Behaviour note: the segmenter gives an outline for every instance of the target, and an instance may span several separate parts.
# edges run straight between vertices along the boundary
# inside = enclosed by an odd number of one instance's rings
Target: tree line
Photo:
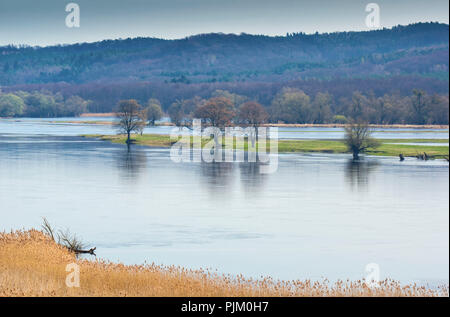
[[[335,104],[339,103],[343,98],[351,99],[353,92],[358,91],[366,95],[373,94],[378,97],[386,95],[410,96],[414,88],[419,88],[428,94],[448,95],[448,80],[440,80],[435,78],[407,75],[384,78],[333,78],[328,80],[302,79],[279,82],[275,81],[257,82],[248,82],[208,83],[198,84],[143,82],[117,82],[109,84],[93,83],[78,85],[62,83],[36,84],[2,87],[4,92],[26,91],[30,93],[36,91],[49,91],[55,94],[60,93],[66,98],[76,94],[86,100],[90,100],[89,111],[99,113],[112,113],[120,100],[135,99],[144,104],[151,98],[158,99],[166,112],[168,108],[175,100],[191,99],[197,96],[207,100],[217,90],[226,90],[236,94],[243,95],[268,107],[274,98],[283,88],[287,87],[300,89],[310,96],[314,96],[319,92],[326,92],[332,95]]]
[[[267,121],[269,115],[261,104],[254,101],[245,101],[236,108],[236,100],[222,96],[218,96],[205,100],[198,99],[187,101],[181,101],[173,103],[169,109],[169,113],[171,120],[175,125],[180,126],[191,127],[195,118],[201,119],[202,123],[207,126],[217,127],[221,129],[234,124],[238,124],[256,128]],[[163,113],[160,105],[156,99],[149,99],[146,108],[133,99],[120,101],[117,108],[116,113],[117,120],[116,124],[120,133],[127,135],[126,144],[131,144],[131,134],[133,132],[142,134],[144,128],[147,124],[152,125],[162,117]]]
[[[270,107],[270,122],[301,123],[346,123],[349,118],[359,118],[366,122],[376,124],[448,124],[449,104],[448,96],[434,94],[430,95],[420,89],[414,89],[409,96],[401,96],[397,94],[388,94],[378,97],[372,93],[366,94],[356,91],[349,97],[344,97],[337,100],[327,92],[319,92],[314,96],[310,96],[299,89],[284,88],[274,99]]]
[[[197,96],[193,98],[175,101],[168,109],[167,113],[174,125],[181,127],[191,127],[194,119],[201,119],[203,125],[215,127],[222,129],[228,126],[237,125],[249,126],[256,128],[262,124],[279,122],[288,123],[347,123],[351,127],[349,131],[353,133],[355,124],[358,132],[356,138],[359,143],[359,135],[368,129],[367,123],[379,123],[384,124],[399,123],[401,112],[411,123],[420,124],[430,123],[443,124],[448,124],[448,116],[449,104],[448,97],[435,95],[430,96],[420,90],[414,89],[410,97],[398,98],[391,96],[376,97],[372,95],[367,96],[356,91],[350,100],[346,100],[342,102],[340,114],[333,114],[333,99],[330,94],[319,92],[312,98],[299,89],[291,88],[284,88],[274,99],[269,107],[265,107],[256,101],[240,95],[221,90],[215,91],[210,99],[204,99]],[[119,120],[118,124],[122,132],[128,135],[127,143],[131,142],[129,137],[132,132],[142,133],[144,127],[148,124],[152,125],[164,115],[160,102],[153,98],[148,101],[146,107],[142,106],[134,99],[120,101],[116,111]],[[362,151],[365,147],[360,144],[356,147]],[[358,152],[353,149],[353,153],[357,156]]]
[[[241,126],[251,127],[253,131],[249,135],[253,148],[258,140],[258,127],[267,122],[270,116],[263,106],[257,102],[243,99],[239,96],[223,94],[204,100],[197,98],[195,100],[175,102],[169,109],[172,122],[178,126],[192,127],[194,118],[201,119],[203,127],[208,126],[218,128],[221,132],[227,127],[237,124]],[[119,133],[126,135],[126,143],[128,147],[132,144],[131,133],[142,134],[146,124],[154,125],[155,121],[160,119],[163,113],[159,103],[154,99],[150,99],[146,107],[141,106],[135,99],[120,101],[116,111],[117,122],[116,123]],[[354,160],[359,160],[359,154],[379,146],[379,142],[371,137],[371,130],[362,113],[354,113],[355,117],[349,118],[345,130],[345,143]],[[317,97],[323,102],[327,99],[327,95],[323,94]],[[299,95],[304,101],[306,94]],[[214,132],[214,138],[217,143],[217,136]]]
[[[342,97],[338,99],[328,92],[318,92],[314,95],[309,95],[299,88],[285,87],[275,95],[269,104],[264,104],[247,96],[220,89],[213,91],[208,99],[197,96],[185,99],[177,99],[168,106],[165,111],[161,102],[155,98],[148,99],[141,108],[146,109],[146,116],[152,125],[166,114],[176,126],[189,126],[194,117],[203,118],[207,110],[221,115],[220,122],[225,116],[229,122],[239,123],[238,116],[241,106],[249,103],[258,104],[264,111],[264,121],[270,123],[286,123],[290,124],[305,123],[325,124],[332,123],[345,123],[351,118],[359,118],[366,122],[376,124],[448,124],[449,116],[449,96],[436,94],[431,95],[420,89],[414,89],[409,96],[402,96],[398,94],[386,94],[378,97],[373,93],[362,93],[356,90],[350,97]],[[90,101],[75,95],[65,97],[60,93],[43,92],[37,91],[32,92],[16,91],[18,92],[0,93],[0,117],[48,117],[77,116],[82,113],[92,111]],[[136,100],[138,104],[143,102]]]
[[[19,91],[12,93],[2,93],[0,90],[0,117],[75,117],[87,112],[89,109],[90,101],[75,95],[70,96],[65,98],[61,93],[54,93],[42,91],[27,92],[23,91]]]
[[[166,112],[173,123],[178,126],[189,126],[193,118],[207,119],[212,123],[224,121],[228,123],[241,123],[239,116],[242,106],[252,104],[265,113],[257,117],[264,118],[263,122],[296,124],[309,123],[319,124],[338,123],[348,123],[351,118],[358,118],[364,122],[376,124],[448,124],[449,108],[449,96],[437,95],[429,95],[422,90],[414,89],[410,96],[388,95],[377,97],[373,94],[366,95],[357,91],[352,94],[351,98],[342,98],[338,101],[330,94],[326,92],[319,92],[313,97],[296,88],[284,88],[277,94],[269,105],[262,105],[256,100],[224,90],[216,90],[208,100],[197,96],[189,99],[178,100],[172,103]],[[212,118],[213,113],[221,118]]]

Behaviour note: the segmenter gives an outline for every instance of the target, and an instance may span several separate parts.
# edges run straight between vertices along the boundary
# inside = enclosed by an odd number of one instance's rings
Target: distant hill
[[[432,23],[419,23],[410,25],[365,32],[345,32],[309,35],[300,33],[276,37],[253,35],[204,34],[177,40],[168,40],[149,38],[114,40],[62,46],[40,47],[0,47],[0,86],[59,83],[82,84],[94,82],[98,84],[143,82],[164,83],[192,83],[283,82],[313,79],[317,80],[390,78],[396,76],[414,76],[449,81],[449,25]]]

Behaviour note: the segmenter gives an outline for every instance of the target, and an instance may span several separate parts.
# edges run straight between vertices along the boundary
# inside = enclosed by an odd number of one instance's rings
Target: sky
[[[307,1],[301,0],[69,0],[0,0],[0,45],[21,44],[42,46],[83,42],[93,42],[106,39],[149,37],[175,39],[197,34],[217,32],[237,34],[241,33],[275,35],[283,35],[294,32],[316,33],[359,30],[369,30],[365,22],[369,13],[365,11],[366,5],[372,2],[377,3],[380,9],[380,27],[391,27],[399,24],[404,25],[417,22],[434,22],[449,23],[449,0],[311,0]],[[66,5],[72,2],[78,4],[80,11],[80,27],[66,27],[66,17],[69,13],[65,11]]]

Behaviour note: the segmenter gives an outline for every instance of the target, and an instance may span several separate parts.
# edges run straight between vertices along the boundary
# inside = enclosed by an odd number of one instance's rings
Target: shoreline
[[[406,128],[417,129],[449,129],[449,125],[437,125],[427,124],[423,125],[411,124],[370,124],[369,126],[373,128],[383,128],[402,129]],[[313,123],[296,124],[276,123],[267,123],[260,126],[271,127],[294,127],[303,128],[314,127],[337,128],[344,128],[348,124],[334,123],[321,124]],[[113,113],[84,113],[79,116],[82,117],[113,117],[117,114]],[[159,125],[170,126],[175,126],[169,122],[164,122]]]
[[[366,153],[368,155],[396,157],[402,154],[406,157],[415,157],[426,152],[431,159],[448,159],[449,153],[449,149],[448,145],[439,146],[439,144],[448,144],[448,139],[378,139],[381,143],[380,147],[371,150]],[[291,153],[317,153],[340,154],[345,154],[349,153],[343,140],[339,140],[289,139],[280,139],[278,142],[278,154]],[[151,134],[135,135],[131,136],[133,144],[141,146],[168,148],[172,146],[175,141],[171,140],[169,135]],[[123,135],[103,135],[81,135],[81,137],[88,138],[93,138],[118,144],[126,145],[126,137]],[[417,145],[413,143],[432,143],[437,145]],[[202,146],[208,142],[208,139],[202,139]],[[243,145],[244,151],[248,149],[247,143]],[[236,149],[236,144],[234,144],[234,149]]]
[[[438,130],[445,129],[449,129],[449,125],[423,125],[401,124],[369,124],[369,127],[374,128],[398,129],[434,129]],[[276,124],[265,124],[261,126],[272,127],[305,128],[313,127],[332,128],[345,128],[349,124],[287,124],[280,123]]]
[[[116,113],[112,113],[113,112],[109,113],[83,113],[79,116],[82,117],[112,117],[116,116]]]
[[[369,296],[374,297],[387,296],[404,297],[417,296],[421,297],[438,296],[447,297],[449,286],[443,285],[433,288],[425,287],[414,284],[404,284],[391,279],[381,280],[378,288],[369,288],[365,283],[364,279],[356,281],[346,280],[315,282],[311,280],[278,280],[267,276],[260,279],[247,278],[241,275],[222,274],[201,269],[196,270],[175,266],[166,266],[154,264],[134,265],[125,265],[99,259],[95,261],[77,258],[73,252],[58,244],[48,235],[41,231],[32,229],[0,233],[0,266],[2,270],[0,277],[0,296],[112,296],[147,297],[166,297],[170,296],[191,297],[211,296],[216,297],[320,297],[327,296],[342,297]],[[66,287],[68,272],[65,267],[70,264],[79,266],[79,287]]]
[[[46,119],[55,119],[49,122],[53,123],[82,124],[114,125],[114,121],[90,121],[76,120],[76,118],[106,118],[115,117],[115,113],[83,113],[78,117],[74,117],[75,120],[65,121],[57,121],[58,118],[44,118]],[[449,130],[450,125],[437,125],[427,124],[423,125],[409,124],[369,124],[369,127],[373,128],[390,129],[415,129],[438,130]],[[345,128],[349,124],[335,123],[320,124],[312,123],[297,124],[275,123],[268,123],[266,124],[262,124],[261,127],[295,128]],[[21,117],[0,117],[0,119],[13,119],[19,122],[23,119],[43,119],[43,118]],[[154,126],[175,126],[172,122],[157,122]]]

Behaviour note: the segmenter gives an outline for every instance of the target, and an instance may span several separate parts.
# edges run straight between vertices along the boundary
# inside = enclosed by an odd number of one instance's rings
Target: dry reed
[[[304,281],[279,281],[268,278],[255,280],[240,276],[226,276],[204,270],[190,270],[175,266],[143,265],[123,265],[100,260],[91,261],[78,258],[65,247],[57,244],[50,236],[35,230],[0,233],[0,296],[176,296],[217,296],[221,297],[286,296],[448,296],[448,286],[433,290],[415,285],[402,286],[397,282],[390,280],[381,281],[379,288],[373,289],[368,288],[363,281],[340,281],[336,283]],[[68,273],[65,265],[76,262],[80,268],[80,287],[68,288],[65,283]]]

